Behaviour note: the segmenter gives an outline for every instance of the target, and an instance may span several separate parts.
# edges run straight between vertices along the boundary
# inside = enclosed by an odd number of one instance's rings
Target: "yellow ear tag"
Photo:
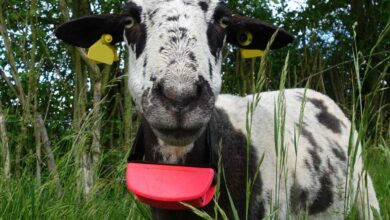
[[[88,51],[87,57],[92,60],[99,64],[100,63],[109,64],[107,65],[112,65],[113,62],[119,60],[117,54],[116,49],[111,45],[109,44],[111,43],[113,39],[111,35],[109,34],[103,34],[101,38],[90,47]]]
[[[243,47],[249,46],[253,41],[253,36],[251,32],[247,31],[241,31],[240,33],[239,31],[236,37],[239,44]],[[264,51],[255,49],[240,49],[240,53],[242,58],[245,59],[260,57],[264,55]]]
[[[260,50],[252,49],[240,49],[240,53],[242,58],[245,59],[260,57],[264,55],[264,51]]]

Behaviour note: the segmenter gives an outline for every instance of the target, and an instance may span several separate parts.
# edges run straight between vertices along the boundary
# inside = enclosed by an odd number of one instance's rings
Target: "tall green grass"
[[[58,159],[58,169],[60,177],[60,186],[58,181],[49,176],[44,176],[42,185],[37,183],[34,175],[27,169],[19,179],[15,177],[5,178],[0,169],[0,219],[152,219],[148,207],[136,201],[127,190],[124,177],[126,164],[126,158],[125,151],[118,151],[112,154],[121,160],[112,161],[112,167],[117,167],[106,177],[102,177],[98,179],[90,195],[86,199],[83,195],[78,184],[81,175],[74,158],[83,147],[84,141],[70,143],[72,150]],[[381,215],[383,219],[390,219],[390,124],[385,119],[385,115],[389,108],[389,103],[384,103],[378,108],[371,104],[389,88],[379,83],[368,97],[364,97],[364,107],[361,90],[365,77],[369,74],[370,68],[363,73],[359,72],[362,60],[367,58],[354,47],[354,59],[355,71],[351,78],[354,86],[350,97],[352,106],[342,106],[348,113],[356,129],[363,151],[365,166],[373,180],[381,208]],[[287,179],[286,160],[288,153],[298,153],[299,139],[301,131],[297,130],[294,135],[294,144],[295,152],[286,152],[284,141],[285,111],[283,91],[286,86],[286,80],[289,74],[289,57],[287,56],[284,67],[281,72],[281,79],[279,88],[282,92],[275,103],[274,123],[275,137],[275,151],[278,158],[277,171],[274,175],[278,182],[274,189],[280,189],[281,183]],[[253,92],[259,92],[265,88],[265,69],[268,56],[261,58],[257,73]],[[252,103],[248,104],[246,115],[247,119],[247,148],[249,153],[252,114],[254,109],[261,100],[261,96],[254,96]],[[270,208],[271,212],[265,219],[272,219],[285,218],[278,215],[277,201],[272,201]],[[250,178],[247,171],[247,183],[246,188],[247,198],[249,198],[252,190],[252,184],[257,177]],[[346,208],[345,218],[354,220],[357,216],[356,212],[357,206],[350,209]],[[69,140],[84,140],[83,131],[77,136],[65,137],[63,142],[69,142]],[[195,213],[206,219],[214,219],[202,211],[193,209]],[[227,219],[226,215],[222,209],[217,205],[215,210],[223,219]],[[372,58],[377,46],[384,36],[382,34],[368,56]],[[350,144],[351,159],[357,146],[355,142]],[[300,122],[305,113],[303,109],[306,102],[302,101],[300,118]],[[275,198],[288,195],[283,195],[277,190]],[[219,178],[224,178],[224,171],[220,170],[219,174]],[[300,86],[310,88],[310,80],[305,84]],[[229,202],[235,214],[234,201]],[[390,26],[390,22],[383,34],[388,33]],[[384,70],[380,77],[384,78],[387,73]],[[248,213],[249,199],[248,199],[246,213]],[[299,219],[304,219],[308,216],[302,215]],[[260,168],[262,159],[257,163]],[[223,169],[223,165],[220,161],[220,169]],[[367,62],[369,66],[371,62],[369,58]],[[354,198],[346,198],[353,202]],[[225,184],[217,187],[227,187]],[[235,220],[239,218],[234,214]],[[323,70],[320,74],[327,73]]]
[[[127,160],[122,160],[117,163],[118,169],[115,173],[113,179],[99,179],[96,183],[88,197],[85,199],[77,183],[79,175],[74,164],[63,161],[60,162],[58,167],[60,174],[60,178],[61,184],[60,188],[55,180],[48,175],[42,185],[38,185],[34,176],[25,171],[20,178],[6,178],[0,175],[0,219],[86,219],[150,219],[150,214],[147,207],[135,201],[126,188],[124,177],[124,165],[120,165]]]

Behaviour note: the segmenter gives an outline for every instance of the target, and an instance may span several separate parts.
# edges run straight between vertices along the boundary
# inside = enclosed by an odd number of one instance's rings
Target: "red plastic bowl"
[[[156,164],[134,163],[128,163],[126,174],[126,180],[128,189],[135,195],[138,200],[156,208],[176,210],[184,210],[188,208],[179,203],[182,202],[186,203],[196,208],[200,208],[206,206],[213,198],[216,188],[213,184],[214,174],[215,176],[213,168],[208,168],[181,166]]]

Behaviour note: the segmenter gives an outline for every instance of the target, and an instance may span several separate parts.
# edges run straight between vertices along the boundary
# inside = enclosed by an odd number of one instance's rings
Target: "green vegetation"
[[[70,47],[58,42],[53,35],[54,27],[68,19],[85,15],[120,11],[125,0],[98,1],[94,0],[28,0],[1,0],[0,8],[0,219],[150,219],[150,214],[147,207],[135,201],[125,187],[124,172],[128,153],[138,121],[126,83],[125,68],[127,55],[123,47],[119,48],[121,62],[111,66],[98,66],[84,59],[84,51]],[[242,14],[281,24],[297,36],[295,44],[284,50],[272,52],[262,59],[250,60],[241,60],[236,49],[226,47],[223,77],[223,91],[240,95],[261,91],[300,87],[311,88],[324,93],[333,98],[353,121],[362,142],[365,166],[372,177],[380,203],[382,219],[390,219],[390,27],[390,1],[370,1],[356,0],[349,2],[339,0],[318,2],[309,0],[297,9],[288,9],[289,1],[249,0],[230,0],[229,5],[235,14]],[[276,114],[279,118],[273,123],[278,134],[283,128],[283,104],[278,106]],[[277,148],[284,140],[276,138],[275,150],[283,157],[283,149]],[[247,194],[251,191],[251,180],[247,180]],[[346,218],[355,219],[356,214],[353,210]],[[253,106],[248,106],[248,123]],[[280,161],[281,176],[283,171],[283,160]],[[279,104],[283,102],[284,97],[280,96]],[[279,7],[271,9],[276,2]],[[83,169],[84,164],[88,164],[88,169]],[[276,217],[274,212],[268,219]]]

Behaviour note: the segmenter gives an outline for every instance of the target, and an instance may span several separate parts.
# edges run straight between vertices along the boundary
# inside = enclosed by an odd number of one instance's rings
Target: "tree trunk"
[[[4,176],[8,178],[10,176],[11,164],[9,146],[9,140],[7,135],[6,122],[6,118],[2,111],[1,102],[0,105],[0,134],[2,149],[3,168]]]
[[[37,184],[40,185],[41,183],[42,178],[41,177],[41,166],[42,162],[41,149],[41,145],[42,145],[40,132],[38,128],[39,126],[37,122],[37,120],[35,120],[34,123],[34,129],[35,141],[36,163],[36,176]]]
[[[93,120],[92,139],[91,152],[90,150],[92,161],[92,166],[95,167],[98,163],[100,158],[101,148],[101,126],[102,128],[101,121],[101,104],[102,100],[101,95],[102,84],[100,76],[96,76],[94,85],[93,96]]]
[[[36,119],[35,119],[38,125],[38,127],[40,134],[43,148],[48,157],[47,160],[48,169],[50,173],[51,174],[55,177],[58,178],[58,174],[54,156],[51,145],[48,135],[46,127],[45,127],[43,119],[41,114],[40,113],[36,113]]]

